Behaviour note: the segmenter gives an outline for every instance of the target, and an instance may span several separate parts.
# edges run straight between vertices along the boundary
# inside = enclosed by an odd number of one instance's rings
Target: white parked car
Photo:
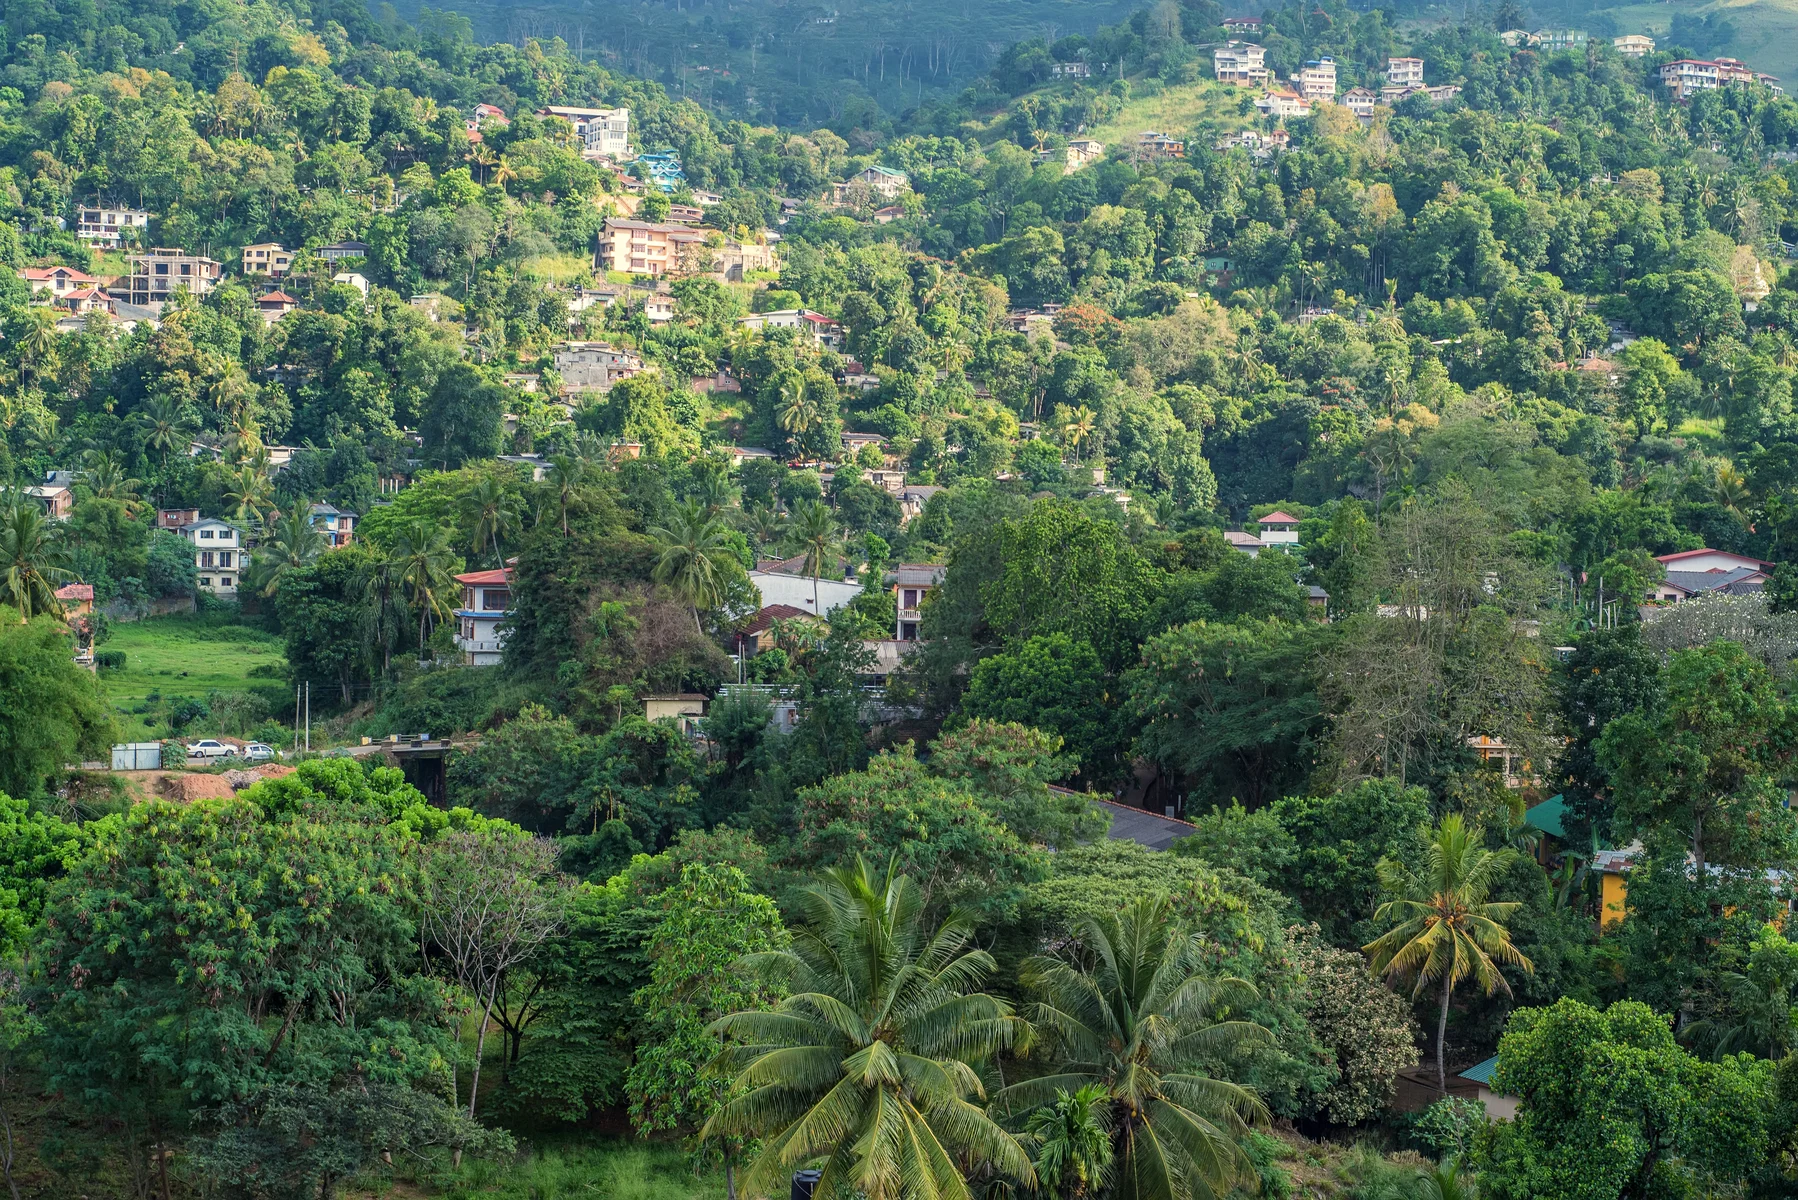
[[[242,753],[244,758],[249,761],[266,761],[277,757],[278,753],[273,747],[267,744],[258,742],[252,742],[245,745]]]
[[[239,753],[235,747],[210,738],[186,745],[187,755],[190,759],[213,759],[225,757],[234,757]]]

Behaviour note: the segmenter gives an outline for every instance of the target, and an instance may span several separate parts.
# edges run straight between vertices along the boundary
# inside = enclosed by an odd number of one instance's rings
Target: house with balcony
[[[582,142],[584,151],[621,161],[629,155],[630,108],[589,108],[565,106],[546,106],[536,111],[538,117],[555,117],[568,122]]]
[[[357,517],[355,513],[339,509],[329,503],[315,503],[310,506],[308,516],[309,524],[321,534],[327,547],[334,549],[349,545],[353,539],[353,531]]]
[[[1266,82],[1270,75],[1265,61],[1267,49],[1254,43],[1231,41],[1213,51],[1215,78],[1220,82],[1242,86],[1259,85]]]
[[[367,259],[370,249],[369,244],[355,240],[346,240],[319,247],[315,254],[329,264],[334,264],[349,259]]]
[[[144,210],[126,207],[110,206],[95,202],[79,206],[76,216],[76,237],[86,243],[111,249],[121,246],[126,230],[146,230],[150,214]]]
[[[100,284],[101,280],[68,266],[56,266],[47,268],[25,268],[17,270],[17,276],[27,283],[34,301],[48,300],[54,303],[69,294],[95,288]]]
[[[704,233],[684,225],[608,218],[599,239],[596,263],[600,270],[658,277],[671,272],[689,274],[710,267]]]
[[[854,203],[861,194],[889,202],[894,201],[912,189],[907,173],[876,165],[867,167],[846,181],[833,184],[833,201],[838,204]]]
[[[1256,100],[1253,105],[1260,113],[1280,119],[1291,119],[1306,118],[1310,116],[1312,103],[1310,99],[1294,91],[1279,89],[1270,91]]]
[[[1656,45],[1654,39],[1640,34],[1630,34],[1612,38],[1612,44],[1619,54],[1625,57],[1640,59],[1654,53]]]
[[[1385,73],[1388,85],[1400,87],[1423,87],[1425,80],[1425,61],[1418,57],[1389,57],[1388,67]]]
[[[836,321],[824,315],[808,309],[754,313],[738,319],[737,324],[743,328],[757,331],[782,328],[801,330],[810,335],[816,346],[832,350],[840,350],[842,342],[842,330]]]
[[[946,567],[939,564],[899,564],[893,573],[896,602],[896,616],[895,639],[901,642],[916,641],[920,636],[922,608],[928,594],[942,583],[946,573]]]
[[[504,644],[501,626],[509,616],[511,604],[511,568],[457,574],[454,579],[463,587],[462,604],[454,614],[458,622],[456,645],[464,654],[467,665],[476,666],[499,665]]]
[[[1378,95],[1370,89],[1357,86],[1344,92],[1338,101],[1359,119],[1366,121],[1371,121],[1379,101]]]
[[[1299,519],[1279,509],[1260,518],[1257,523],[1259,527],[1258,540],[1266,547],[1296,548],[1300,542]]]
[[[233,525],[215,518],[207,518],[190,523],[179,530],[180,535],[193,545],[198,586],[201,591],[228,599],[237,595],[242,571],[247,567],[248,552],[244,550],[241,532]]]
[[[221,264],[207,257],[189,254],[178,248],[154,248],[142,253],[127,256],[128,272],[114,280],[110,290],[114,299],[141,306],[160,305],[170,300],[177,292],[186,291],[197,297],[206,295],[216,287],[221,277]]]
[[[1294,75],[1292,81],[1297,91],[1311,102],[1331,101],[1335,99],[1338,83],[1337,66],[1333,57],[1325,56],[1317,60],[1306,62]]]

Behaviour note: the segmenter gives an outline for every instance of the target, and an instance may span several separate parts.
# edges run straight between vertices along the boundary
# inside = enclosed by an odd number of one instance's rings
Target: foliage
[[[55,619],[43,615],[21,624],[12,610],[0,608],[0,793],[35,798],[65,765],[104,754],[113,741],[114,722],[93,674],[73,663],[68,633]]]

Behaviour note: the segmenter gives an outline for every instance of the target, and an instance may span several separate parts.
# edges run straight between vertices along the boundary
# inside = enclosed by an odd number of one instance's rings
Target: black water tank
[[[813,1200],[822,1172],[816,1169],[805,1169],[794,1172],[791,1183],[790,1200]]]

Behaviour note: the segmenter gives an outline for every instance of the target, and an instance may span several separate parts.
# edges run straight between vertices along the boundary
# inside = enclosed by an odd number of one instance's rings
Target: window
[[[488,588],[483,590],[482,601],[482,610],[487,611],[505,611],[509,606],[509,589],[502,589]]]
[[[232,587],[232,577],[228,576],[222,576],[219,581],[220,587]]]
[[[233,566],[233,553],[226,551],[218,554],[218,566],[223,567],[229,567]]]
[[[199,536],[203,539],[210,540],[214,538],[214,531],[210,529],[200,531]]]
[[[918,636],[918,623],[914,622],[904,622],[901,626],[901,640],[917,640]]]
[[[909,610],[917,608],[917,598],[918,594],[916,589],[905,589],[903,593],[903,598],[902,607]]]
[[[199,579],[200,586],[205,587],[211,587],[213,582],[211,576],[201,576]]]
[[[201,559],[200,566],[209,568],[216,565],[214,552],[208,551],[204,551],[201,555]]]

